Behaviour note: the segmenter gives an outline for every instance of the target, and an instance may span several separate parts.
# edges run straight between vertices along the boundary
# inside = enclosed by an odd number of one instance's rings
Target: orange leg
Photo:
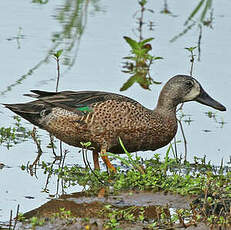
[[[93,153],[94,168],[94,169],[98,169],[99,170],[100,169],[99,162],[99,157],[98,159],[99,155],[98,152],[94,150]]]
[[[107,155],[105,155],[106,153],[106,149],[101,149],[101,153],[100,151],[101,157],[109,170],[110,171],[114,172],[115,174],[116,172],[116,168],[111,164],[110,160],[109,160]]]

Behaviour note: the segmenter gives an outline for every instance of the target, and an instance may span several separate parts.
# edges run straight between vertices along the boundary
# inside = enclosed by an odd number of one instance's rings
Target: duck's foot
[[[105,188],[101,188],[98,193],[97,197],[99,198],[103,198],[105,196],[106,190]]]
[[[109,171],[115,173],[116,173],[116,169],[111,163],[107,155],[106,154],[106,149],[101,149],[100,156],[101,154],[101,157],[106,165]]]
[[[93,156],[94,168],[96,170],[100,170],[99,160],[99,156],[98,152],[94,150],[93,152]]]

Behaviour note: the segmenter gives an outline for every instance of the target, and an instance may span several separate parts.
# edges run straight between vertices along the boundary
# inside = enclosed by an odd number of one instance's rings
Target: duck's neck
[[[164,88],[161,92],[159,96],[159,97],[156,109],[159,110],[165,111],[169,113],[170,112],[176,113],[176,109],[179,102],[174,96],[174,92],[167,90]]]
[[[159,99],[156,107],[156,110],[162,111],[166,111],[166,113],[172,113],[176,114],[176,110],[177,106],[171,99],[165,98],[163,99]]]

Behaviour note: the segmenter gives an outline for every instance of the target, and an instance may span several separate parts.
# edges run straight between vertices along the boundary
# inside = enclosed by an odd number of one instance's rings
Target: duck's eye
[[[187,85],[187,87],[191,88],[194,84],[191,80],[189,82],[188,80],[185,84]]]

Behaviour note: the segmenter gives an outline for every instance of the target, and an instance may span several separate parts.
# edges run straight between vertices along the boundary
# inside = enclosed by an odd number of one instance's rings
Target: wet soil
[[[143,229],[150,229],[148,227],[153,220],[157,220],[163,212],[169,217],[171,210],[183,208],[190,208],[191,198],[169,193],[166,194],[158,192],[155,193],[151,192],[133,192],[125,192],[118,195],[110,195],[106,197],[93,197],[82,192],[69,195],[63,195],[57,199],[50,200],[45,204],[38,208],[23,214],[26,219],[34,217],[45,220],[42,226],[34,226],[33,229],[40,230],[55,229],[59,230],[90,229],[128,229],[134,230]],[[179,225],[166,228],[164,229],[197,229],[206,230],[210,228],[201,223],[198,225],[191,225],[185,226]],[[118,214],[117,218],[118,226],[114,228],[110,225],[106,225],[109,221],[109,213],[114,212]],[[32,225],[28,223],[18,223],[16,229],[19,230],[28,229]],[[129,213],[135,216],[133,220],[126,219],[122,214],[121,210],[123,211],[129,210]],[[141,209],[145,220],[141,221],[138,218],[141,213]],[[65,212],[66,211],[71,211],[70,215]],[[161,228],[153,228],[157,230]]]

